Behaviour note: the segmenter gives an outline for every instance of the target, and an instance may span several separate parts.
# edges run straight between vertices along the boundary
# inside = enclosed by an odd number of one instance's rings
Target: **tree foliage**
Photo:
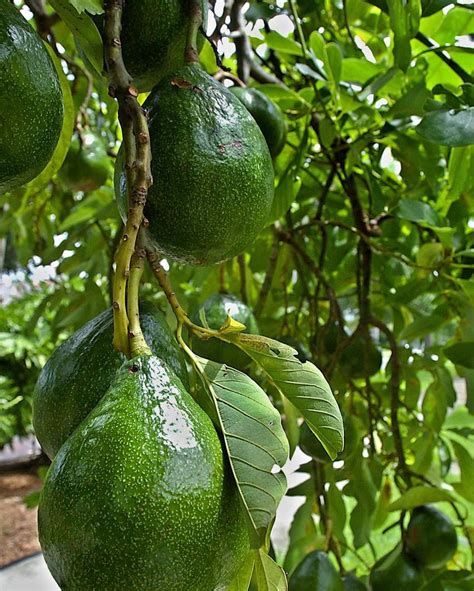
[[[194,267],[171,263],[170,278],[177,297],[186,310],[195,310],[210,295],[222,289],[238,296],[254,309],[262,334],[275,339],[295,338],[328,381],[344,417],[346,446],[335,461],[316,455],[299,468],[306,480],[287,494],[304,498],[291,526],[289,550],[277,549],[277,558],[289,573],[310,550],[330,548],[344,568],[365,576],[373,562],[401,539],[398,527],[384,531],[414,506],[436,502],[455,519],[461,543],[452,566],[460,570],[470,569],[474,534],[474,280],[474,95],[472,33],[474,13],[468,3],[431,0],[338,0],[253,0],[242,16],[243,1],[211,3],[209,34],[200,58],[206,70],[214,76],[222,65],[271,98],[285,113],[289,131],[286,146],[274,161],[277,185],[269,224],[245,254],[218,267]],[[55,345],[109,305],[112,264],[121,225],[114,199],[113,164],[121,139],[115,100],[109,97],[107,79],[102,73],[102,40],[90,15],[103,11],[98,0],[53,0],[46,2],[16,2],[54,52],[65,73],[71,94],[66,117],[79,132],[90,128],[108,149],[110,173],[106,184],[89,192],[73,192],[57,173],[71,141],[71,124],[66,121],[53,165],[26,187],[0,197],[0,250],[9,280],[25,291],[0,310],[0,446],[31,429],[31,392],[39,370]],[[250,372],[280,410],[292,453],[297,448],[303,416],[311,427],[311,417],[297,401],[298,387],[286,392],[268,357],[262,371],[253,363]],[[172,317],[165,298],[147,269],[141,295],[157,302]],[[243,338],[229,333],[222,338],[235,342],[255,360],[261,352]],[[272,565],[261,557],[259,576],[271,589]],[[332,442],[315,429],[327,451],[333,456]],[[228,378],[209,365],[217,385]],[[458,590],[470,588],[460,574]],[[223,62],[217,64],[213,44]]]

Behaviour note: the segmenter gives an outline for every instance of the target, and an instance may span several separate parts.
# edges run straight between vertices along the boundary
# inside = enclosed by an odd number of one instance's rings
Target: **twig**
[[[119,102],[119,120],[122,126],[124,138],[125,166],[127,177],[128,217],[116,254],[116,265],[113,288],[114,332],[114,347],[128,356],[130,352],[128,337],[128,320],[126,306],[126,286],[130,271],[130,263],[132,258],[139,229],[144,219],[143,212],[149,187],[152,183],[151,168],[151,154],[149,132],[145,113],[137,100],[138,92],[133,86],[131,77],[124,65],[120,38],[121,30],[121,22],[124,0],[108,0],[105,5],[104,42],[105,61],[109,77],[109,94]]]

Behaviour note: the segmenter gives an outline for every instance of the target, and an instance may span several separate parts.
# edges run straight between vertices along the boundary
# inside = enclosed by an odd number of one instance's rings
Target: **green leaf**
[[[444,259],[444,246],[440,243],[435,242],[431,243],[428,243],[421,246],[416,256],[417,263],[423,267],[434,268],[438,267],[442,263]]]
[[[434,331],[439,329],[448,319],[439,315],[434,314],[430,316],[422,316],[417,318],[403,329],[399,335],[401,339],[409,341],[426,336]]]
[[[248,591],[254,569],[255,563],[255,552],[250,552],[241,567],[231,584],[227,589],[227,591]]]
[[[50,0],[51,4],[77,40],[98,75],[101,75],[103,68],[103,45],[101,36],[93,20],[85,13],[80,14],[72,4],[66,0]]]
[[[271,404],[267,395],[250,377],[230,367],[218,364],[193,355],[193,359],[197,364],[212,402],[211,416],[222,433],[227,453],[243,504],[247,512],[255,544],[263,545],[267,530],[274,518],[280,501],[286,491],[286,477],[279,469],[287,462],[289,450],[286,437],[282,427],[279,413]]]
[[[365,84],[368,80],[373,78],[379,74],[381,70],[380,65],[369,62],[365,59],[351,58],[345,58],[342,62],[342,71],[341,76],[344,81],[352,82],[361,84]]]
[[[60,62],[50,45],[46,43],[45,45],[52,59],[57,72],[63,96],[63,109],[64,111],[62,127],[58,142],[50,161],[40,174],[26,185],[26,190],[31,194],[37,192],[44,187],[59,170],[63,163],[68,151],[73,131],[75,118],[75,109],[72,95],[70,85],[65,75]]]
[[[269,48],[279,52],[290,54],[290,55],[303,56],[303,52],[300,44],[292,39],[291,38],[282,36],[281,34],[275,31],[271,31],[265,35],[265,42]]]
[[[329,76],[332,80],[335,85],[338,85],[341,79],[342,69],[342,53],[340,47],[335,43],[331,42],[326,45],[326,68]]]
[[[344,446],[344,433],[342,417],[329,385],[320,370],[310,362],[301,363],[296,356],[298,352],[291,347],[269,338],[255,335],[240,334],[227,336],[224,340],[231,342],[240,348],[259,364],[272,384],[299,410],[312,430],[320,441],[333,461]]]
[[[454,499],[451,493],[445,490],[435,487],[420,485],[410,489],[389,505],[388,510],[392,512],[397,511],[409,510],[425,504],[440,502],[452,502]]]
[[[401,199],[397,207],[394,212],[394,215],[400,219],[427,224],[435,226],[439,225],[439,219],[437,214],[429,204],[422,201],[411,199]]]
[[[445,422],[444,421],[443,429],[469,429],[474,430],[474,415],[470,414],[468,410],[465,406],[455,408],[448,416]]]
[[[444,349],[444,353],[447,358],[453,363],[460,366],[465,367],[469,369],[474,369],[474,340],[469,342],[462,342],[456,343]]]
[[[416,128],[416,131],[423,137],[428,140],[438,144],[453,147],[465,146],[474,144],[474,107],[470,107],[462,110],[438,110],[427,114]]]
[[[474,489],[473,485],[474,479],[474,460],[473,458],[466,448],[455,441],[451,441],[457,458],[461,474],[461,481],[457,483],[453,483],[452,485],[456,492],[461,495],[467,500],[472,503],[474,503]]]
[[[288,587],[286,576],[284,570],[266,553],[261,549],[256,552],[255,566],[255,570],[257,586],[258,591],[287,591]]]
[[[81,13],[85,11],[89,12],[91,14],[101,14],[104,12],[103,1],[101,0],[69,0],[70,4],[72,4],[78,13]]]
[[[391,27],[394,34],[394,57],[395,63],[401,70],[406,71],[410,63],[411,58],[411,54],[409,22],[409,13],[405,4],[404,0],[388,0],[388,5]]]

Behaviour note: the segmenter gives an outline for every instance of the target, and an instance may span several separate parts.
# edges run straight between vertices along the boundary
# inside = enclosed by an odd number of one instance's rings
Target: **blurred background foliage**
[[[289,551],[280,548],[278,557],[290,571],[309,550],[325,547],[329,538],[346,567],[364,575],[377,557],[400,540],[399,528],[384,529],[398,521],[402,510],[437,500],[458,526],[461,543],[450,567],[470,569],[474,536],[474,165],[473,6],[468,2],[327,0],[211,1],[207,42],[202,53],[202,64],[212,75],[218,71],[213,43],[224,66],[277,103],[285,114],[289,131],[287,145],[275,161],[276,196],[269,224],[247,253],[218,267],[189,267],[169,262],[171,281],[180,300],[191,313],[211,294],[226,290],[252,306],[263,334],[298,345],[300,353],[314,361],[328,378],[345,417],[346,449],[335,463],[323,456],[310,432],[302,444],[308,455],[300,471],[310,478],[288,492],[302,501],[291,526]],[[31,430],[31,395],[38,372],[55,346],[110,304],[110,276],[120,226],[113,193],[113,165],[120,139],[115,102],[108,96],[106,79],[101,74],[100,36],[85,12],[78,26],[76,10],[101,8],[97,0],[14,1],[53,50],[67,81],[65,129],[53,161],[45,172],[21,190],[0,197],[0,299],[0,447]],[[305,432],[292,407],[281,407],[292,451]],[[150,276],[146,274],[142,292],[170,314],[165,299]],[[78,139],[93,158],[76,157],[71,146]]]

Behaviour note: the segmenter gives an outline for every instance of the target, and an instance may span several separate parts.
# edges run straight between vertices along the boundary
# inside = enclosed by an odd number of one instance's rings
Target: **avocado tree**
[[[50,571],[63,589],[148,590],[319,591],[350,589],[471,590],[474,541],[474,75],[472,55],[473,10],[469,2],[426,0],[300,0],[204,1],[0,0],[0,265],[2,269],[0,323],[0,447],[33,430],[52,462],[39,506],[40,539]],[[298,472],[287,480],[287,460]]]

